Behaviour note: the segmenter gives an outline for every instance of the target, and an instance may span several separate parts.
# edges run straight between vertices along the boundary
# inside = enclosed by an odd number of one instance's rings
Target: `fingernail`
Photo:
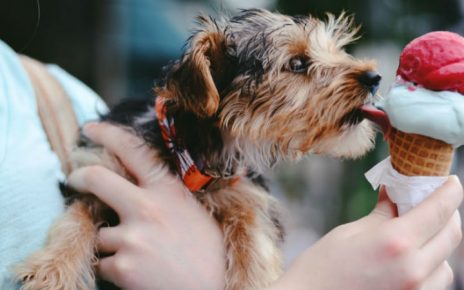
[[[91,131],[99,124],[95,122],[90,122],[86,123],[83,127],[83,132],[87,137],[90,132],[91,134]]]
[[[82,171],[83,173],[85,171],[85,167],[83,167],[73,171],[67,178],[66,185],[71,187],[75,189],[79,188],[83,185],[81,184],[85,184],[85,180],[84,182]]]
[[[75,178],[76,180],[76,174],[74,173],[80,169],[78,169],[74,171],[70,173],[70,174],[67,178],[65,182],[66,186],[72,186],[72,183],[73,185]]]
[[[451,181],[459,184],[461,183],[460,178],[456,175],[451,175],[450,177],[449,175],[448,182],[451,180]]]

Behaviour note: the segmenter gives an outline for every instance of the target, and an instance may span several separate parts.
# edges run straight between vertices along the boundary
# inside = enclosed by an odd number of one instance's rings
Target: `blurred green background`
[[[435,30],[449,30],[464,34],[464,0],[425,1],[421,0],[326,0],[322,1],[280,0],[206,0],[202,1],[186,0],[81,0],[77,1],[65,0],[0,0],[0,38],[21,53],[27,54],[46,62],[58,64],[85,82],[111,105],[126,97],[141,98],[152,97],[152,88],[155,80],[160,76],[162,66],[180,55],[185,40],[193,27],[193,17],[201,12],[217,15],[226,13],[232,15],[240,8],[261,7],[287,14],[312,15],[324,18],[327,11],[338,15],[343,10],[354,15],[357,23],[362,25],[362,38],[346,48],[356,56],[376,59],[383,78],[380,94],[385,94],[393,81],[400,51],[407,42],[420,35]],[[376,149],[360,160],[344,161],[316,156],[311,156],[297,164],[282,164],[268,173],[274,194],[283,201],[288,234],[285,248],[287,261],[291,261],[299,252],[335,226],[357,219],[370,212],[376,200],[376,194],[362,176],[368,169],[387,156],[386,145],[379,135]],[[462,260],[461,250],[453,257],[458,279],[453,289],[462,289],[460,276]],[[463,162],[455,162],[454,171],[461,176]],[[462,160],[462,154],[458,152],[456,161]]]

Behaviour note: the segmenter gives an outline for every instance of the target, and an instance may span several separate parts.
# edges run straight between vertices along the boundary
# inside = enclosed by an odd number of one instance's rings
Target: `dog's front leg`
[[[49,234],[46,246],[42,249],[28,257],[26,261],[19,265],[16,269],[16,276],[17,280],[23,283],[21,290],[91,290],[95,288],[94,267],[96,263],[95,250],[97,229],[88,206],[83,201],[77,200],[72,203],[67,209],[63,216],[54,224]]]
[[[214,214],[223,229],[226,248],[227,263],[226,274],[226,290],[251,290],[262,289],[278,278],[281,273],[281,256],[279,246],[281,239],[281,229],[276,220],[276,202],[267,192],[247,181],[241,181],[232,186],[204,196],[200,199]]]

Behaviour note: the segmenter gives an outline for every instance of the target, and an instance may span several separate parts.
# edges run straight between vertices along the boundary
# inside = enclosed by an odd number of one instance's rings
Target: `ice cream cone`
[[[402,215],[428,197],[447,180],[452,162],[454,148],[464,145],[464,37],[454,33],[439,31],[425,34],[411,41],[402,51],[396,80],[385,98],[374,106],[367,104],[362,107],[363,114],[381,127],[389,145],[390,157],[381,162],[365,174],[374,189],[381,185],[385,186],[388,197],[397,205],[398,214]]]
[[[389,148],[391,156],[391,161],[393,168],[403,175],[410,176],[444,176],[449,174],[452,162],[453,152],[453,146],[442,141],[424,136],[415,134],[406,133],[391,127],[388,139]]]

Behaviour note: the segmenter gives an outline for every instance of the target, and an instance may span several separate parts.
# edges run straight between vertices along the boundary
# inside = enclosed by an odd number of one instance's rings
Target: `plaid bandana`
[[[214,178],[201,172],[204,166],[199,162],[195,162],[187,150],[180,144],[176,144],[176,135],[174,123],[174,118],[170,116],[167,116],[167,112],[166,99],[162,97],[157,97],[155,107],[159,125],[160,125],[162,136],[169,151],[176,157],[176,164],[180,175],[186,187],[192,192],[197,192],[205,188],[208,183]]]

